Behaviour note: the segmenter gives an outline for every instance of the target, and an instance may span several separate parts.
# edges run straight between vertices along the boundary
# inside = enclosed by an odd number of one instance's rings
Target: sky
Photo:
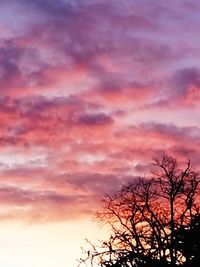
[[[200,2],[195,0],[29,0],[0,0],[0,7],[0,241],[0,265],[6,267],[77,267],[76,259],[80,258],[81,248],[85,238],[103,238],[107,232],[98,227],[94,221],[94,214],[101,206],[101,199],[104,194],[115,192],[122,184],[141,176],[148,175],[152,169],[152,160],[166,153],[184,161],[190,158],[195,166],[199,164],[200,138],[200,33]]]

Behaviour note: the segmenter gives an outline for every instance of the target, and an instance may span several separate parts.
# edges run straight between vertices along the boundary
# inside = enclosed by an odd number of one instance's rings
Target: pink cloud
[[[151,159],[162,155],[164,151],[182,160],[189,157],[197,164],[200,146],[200,128],[199,121],[191,118],[190,114],[196,114],[200,99],[199,46],[196,37],[199,33],[199,3],[183,1],[166,3],[159,1],[114,1],[26,1],[16,0],[11,8],[10,1],[2,0],[0,6],[6,12],[0,24],[3,34],[0,39],[0,156],[2,161],[0,165],[0,201],[5,207],[5,211],[0,214],[1,218],[16,218],[34,220],[64,220],[72,216],[82,216],[90,214],[98,206],[100,195],[107,191],[111,192],[122,183],[143,173],[147,175],[151,170]],[[73,206],[77,207],[76,213]]]

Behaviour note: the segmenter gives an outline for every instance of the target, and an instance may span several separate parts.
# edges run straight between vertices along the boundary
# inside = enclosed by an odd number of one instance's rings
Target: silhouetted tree
[[[120,191],[113,195],[108,195],[103,199],[104,207],[97,215],[98,220],[102,222],[107,223],[111,226],[111,235],[108,241],[101,241],[99,245],[90,243],[90,249],[85,255],[86,257],[80,260],[80,265],[84,263],[91,266],[112,267],[141,267],[145,266],[149,267],[174,266],[200,266],[199,255],[199,241],[197,237],[199,234],[199,209],[200,205],[199,200],[199,173],[194,171],[189,160],[184,168],[180,166],[174,158],[165,155],[161,160],[155,160],[154,164],[157,168],[157,172],[153,174],[153,178],[140,178],[122,187]]]
[[[175,244],[178,250],[182,253],[186,260],[185,263],[186,266],[199,266],[200,260],[200,216],[199,214],[192,218],[192,219],[189,225],[185,225],[176,230],[175,235],[176,239],[175,237],[176,242]]]

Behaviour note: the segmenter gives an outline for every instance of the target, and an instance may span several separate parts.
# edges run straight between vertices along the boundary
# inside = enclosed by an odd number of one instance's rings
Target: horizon
[[[179,1],[139,0],[84,0],[33,0],[29,1],[17,0],[0,0],[0,88],[1,92],[0,101],[0,245],[3,253],[0,253],[0,265],[4,267],[41,267],[41,260],[44,267],[63,266],[76,267],[76,260],[80,258],[81,250],[86,238],[93,240],[104,238],[108,234],[107,230],[100,228],[94,219],[95,212],[101,208],[101,200],[105,193],[111,194],[120,188],[122,184],[134,179],[138,176],[147,176],[153,170],[152,159],[161,157],[164,152],[183,162],[190,158],[195,169],[199,167],[200,133],[200,65],[199,60],[200,2],[192,0]]]

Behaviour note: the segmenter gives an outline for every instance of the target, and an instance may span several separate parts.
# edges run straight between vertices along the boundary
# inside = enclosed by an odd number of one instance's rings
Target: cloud
[[[81,125],[88,125],[92,126],[93,125],[97,125],[108,124],[112,122],[112,121],[111,117],[110,117],[105,114],[102,113],[98,114],[86,114],[82,116],[80,116],[77,123]]]
[[[6,143],[4,145],[13,144],[17,145],[18,141],[22,146],[22,142],[33,145],[38,143],[46,145],[51,144],[51,140],[54,139],[54,142],[58,141],[57,145],[62,144],[64,138],[70,137],[72,133],[79,137],[84,131],[84,127],[87,126],[87,132],[89,131],[89,127],[93,127],[91,129],[94,133],[94,126],[103,127],[109,126],[113,121],[112,115],[102,113],[100,107],[91,102],[87,102],[75,97],[57,97],[50,99],[40,96],[37,97],[28,97],[12,99],[13,98],[3,98],[2,100],[3,104],[0,110],[0,117],[2,118],[0,128],[1,132],[1,144]],[[60,139],[56,139],[59,133]]]
[[[81,216],[81,213],[91,213],[94,207],[92,206],[87,208],[84,204],[86,200],[85,196],[81,196],[65,195],[54,192],[48,191],[40,191],[24,190],[14,187],[0,187],[0,201],[3,206],[4,204],[4,209],[1,209],[0,214],[0,219],[15,219],[24,220],[32,223],[35,222],[57,221],[65,219],[71,219],[77,216],[74,212],[74,205],[80,208],[78,216]],[[13,212],[9,214],[11,208],[12,207]]]
[[[200,71],[196,68],[187,68],[183,69],[176,71],[172,79],[173,84],[176,89],[177,93],[184,95],[188,93],[188,91],[191,86],[200,87]]]
[[[124,182],[151,171],[151,159],[162,155],[164,150],[182,160],[190,156],[197,164],[200,145],[199,141],[200,133],[198,105],[200,101],[199,44],[196,37],[199,33],[199,4],[194,1],[173,1],[165,2],[149,0],[148,4],[144,1],[106,1],[46,0],[42,1],[2,0],[0,4],[4,14],[0,27],[3,33],[0,39],[0,139],[0,201],[6,208],[0,212],[0,218],[17,218],[34,220],[57,220],[68,219],[72,216],[80,216],[87,215],[98,206],[100,195],[106,191],[112,192]]]

